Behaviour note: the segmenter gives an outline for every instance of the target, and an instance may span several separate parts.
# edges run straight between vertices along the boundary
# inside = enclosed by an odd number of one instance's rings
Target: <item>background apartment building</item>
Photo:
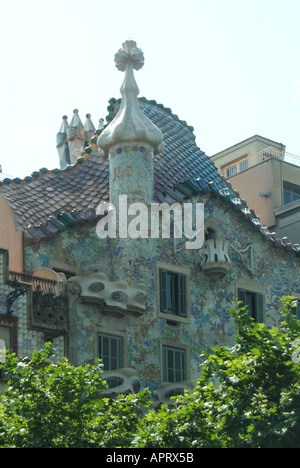
[[[259,217],[262,224],[266,226],[271,231],[275,231],[280,238],[285,237],[292,243],[300,243],[300,157],[287,153],[285,145],[260,136],[256,135],[224,150],[212,156],[211,160],[215,163],[221,175],[225,177],[240,194],[255,211]]]

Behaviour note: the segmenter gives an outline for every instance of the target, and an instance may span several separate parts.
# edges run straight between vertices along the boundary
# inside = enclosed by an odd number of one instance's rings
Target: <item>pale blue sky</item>
[[[94,124],[107,115],[108,100],[112,97],[120,97],[120,88],[124,75],[114,67],[114,55],[127,38],[134,39],[145,54],[145,66],[135,74],[141,95],[163,104],[194,127],[198,145],[209,156],[256,133],[284,144],[288,152],[300,155],[300,62],[299,58],[300,38],[300,0],[112,0],[108,1],[98,0],[15,0],[11,2],[0,0],[1,26],[0,30],[1,52],[0,96],[1,163],[5,173],[15,176],[23,177],[42,167],[53,169],[58,166],[56,135],[64,113],[71,119],[75,107],[84,123],[86,113],[91,113]]]

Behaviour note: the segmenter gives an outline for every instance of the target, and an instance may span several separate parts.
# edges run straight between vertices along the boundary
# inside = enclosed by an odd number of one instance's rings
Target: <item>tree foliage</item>
[[[135,442],[136,446],[154,447],[249,448],[300,448],[300,390],[299,381],[300,371],[296,352],[293,346],[300,333],[299,324],[293,313],[295,302],[292,297],[284,297],[282,313],[283,320],[279,329],[269,329],[262,324],[256,324],[250,317],[245,307],[230,310],[236,324],[236,345],[232,348],[220,347],[213,350],[203,367],[200,379],[196,382],[195,391],[177,399],[175,407],[163,406],[158,412],[150,411],[146,417],[148,423],[140,430]]]
[[[137,395],[119,396],[112,401],[104,396],[106,383],[103,377],[101,364],[73,367],[65,358],[56,365],[49,361],[54,352],[49,343],[45,345],[45,350],[34,352],[31,360],[20,360],[12,354],[6,357],[5,371],[9,378],[8,386],[0,400],[0,447],[19,448],[81,448],[126,446],[130,444],[132,429],[134,432],[139,419],[137,412],[139,406],[148,406],[148,392],[142,392]]]
[[[158,448],[300,448],[300,414],[299,355],[300,335],[299,322],[295,318],[293,312],[295,304],[292,297],[284,297],[282,303],[282,322],[280,327],[269,329],[262,324],[256,324],[249,316],[245,307],[232,308],[230,311],[234,319],[236,328],[236,342],[232,348],[221,347],[213,349],[205,358],[200,377],[196,382],[194,392],[175,398],[172,405],[163,405],[158,409],[147,410],[150,400],[150,393],[146,390],[136,395],[123,395],[110,399],[104,396],[106,384],[103,378],[100,361],[93,365],[74,367],[65,358],[57,364],[49,362],[54,350],[48,344],[43,351],[35,351],[30,360],[21,360],[12,354],[6,357],[5,371],[10,379],[4,393],[0,398],[0,447],[37,448],[55,447]]]

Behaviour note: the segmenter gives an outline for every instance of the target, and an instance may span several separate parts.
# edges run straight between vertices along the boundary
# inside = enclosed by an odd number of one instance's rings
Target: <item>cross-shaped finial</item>
[[[119,111],[117,115],[103,131],[99,137],[97,143],[102,152],[107,155],[111,147],[117,144],[120,145],[129,142],[141,142],[150,146],[156,154],[163,149],[163,136],[160,130],[141,110],[139,106],[138,99],[139,90],[135,80],[133,70],[139,70],[144,64],[144,58],[142,50],[137,47],[135,41],[129,39],[122,44],[122,48],[115,54],[115,63],[118,70],[125,71],[125,78],[120,90],[122,95],[122,99]]]
[[[126,40],[122,45],[123,48],[118,51],[115,55],[115,63],[117,68],[121,71],[125,71],[127,64],[132,64],[133,69],[138,70],[144,65],[144,56],[142,50],[136,47],[136,42],[132,40]]]

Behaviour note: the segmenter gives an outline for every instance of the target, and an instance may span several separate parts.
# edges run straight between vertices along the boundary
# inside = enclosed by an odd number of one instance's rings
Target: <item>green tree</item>
[[[173,407],[163,406],[157,411],[149,411],[139,428],[138,434],[133,444],[138,447],[239,448],[300,448],[300,408],[299,365],[294,345],[296,339],[300,337],[299,323],[295,318],[293,312],[296,303],[292,297],[284,297],[283,303],[281,328],[268,329],[265,325],[255,323],[244,307],[229,310],[234,318],[237,332],[235,346],[230,349],[223,347],[215,348],[203,366],[201,376],[197,382],[193,393],[178,397]]]
[[[37,448],[60,447],[145,448],[300,448],[299,434],[300,430],[300,335],[299,322],[294,317],[295,301],[290,297],[284,297],[282,303],[282,321],[280,327],[269,329],[262,324],[257,324],[249,316],[245,307],[234,308],[230,310],[236,324],[236,344],[231,348],[222,347],[216,348],[205,358],[200,378],[196,381],[194,391],[174,399],[172,406],[163,405],[159,410],[150,410],[144,414],[141,410],[150,404],[149,394],[147,390],[136,395],[120,395],[112,399],[104,398],[105,384],[100,364],[73,367],[65,358],[56,365],[50,362],[54,350],[48,344],[43,351],[36,351],[30,360],[19,359],[13,354],[7,354],[5,370],[9,380],[4,393],[0,398],[0,447]]]
[[[101,364],[73,367],[65,358],[56,365],[49,361],[54,352],[49,343],[45,345],[45,350],[34,352],[30,360],[19,360],[13,353],[6,356],[5,372],[10,377],[4,393],[0,398],[0,447],[19,448],[55,448],[121,447],[129,445],[138,420],[137,410],[139,406],[148,405],[147,392],[143,392],[138,395],[121,395],[111,401],[103,396],[107,385],[102,376]]]

